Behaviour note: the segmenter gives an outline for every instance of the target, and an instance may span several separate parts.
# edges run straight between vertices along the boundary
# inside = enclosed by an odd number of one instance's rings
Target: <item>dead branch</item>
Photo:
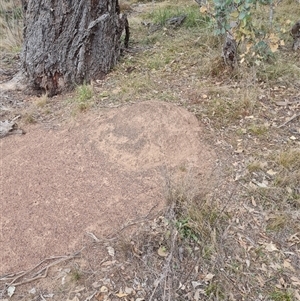
[[[76,257],[80,254],[82,250],[79,251],[74,254],[69,256],[60,256],[50,257],[43,260],[32,268],[24,272],[20,272],[9,277],[3,276],[5,277],[0,278],[0,282],[5,282],[9,280],[11,280],[11,282],[7,283],[5,283],[7,287],[12,286],[19,286],[39,279],[47,277],[48,272],[49,268],[62,262],[65,261],[72,259]],[[46,262],[51,261],[56,260],[54,262],[50,263],[46,266],[41,269],[34,274],[33,277],[22,281],[19,281],[22,279],[27,275],[31,273],[36,269]]]

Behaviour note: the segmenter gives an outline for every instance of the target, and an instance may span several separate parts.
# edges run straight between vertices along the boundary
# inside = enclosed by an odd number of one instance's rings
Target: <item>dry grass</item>
[[[0,3],[0,37],[1,41],[0,46],[0,50],[5,52],[12,53],[10,52],[17,53],[20,51],[22,43],[22,17],[21,4],[19,0],[13,0],[9,1],[1,0]]]

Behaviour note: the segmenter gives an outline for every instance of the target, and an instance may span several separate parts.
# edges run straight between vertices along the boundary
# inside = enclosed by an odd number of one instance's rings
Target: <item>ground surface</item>
[[[298,2],[282,1],[276,10],[276,22],[283,22],[282,38],[285,42],[270,60],[248,58],[233,72],[227,69],[220,57],[222,41],[213,35],[212,21],[201,15],[195,2],[176,0],[157,2],[125,2],[131,26],[131,46],[114,70],[103,80],[97,80],[88,87],[79,87],[75,92],[50,99],[28,95],[26,91],[1,92],[1,120],[15,120],[27,135],[10,135],[1,140],[3,193],[13,198],[4,200],[2,219],[4,226],[1,244],[6,256],[1,270],[14,273],[0,277],[3,299],[16,287],[12,300],[152,300],[229,300],[300,301],[300,153],[299,98],[300,76],[299,53],[292,51],[288,25],[297,20]],[[18,69],[18,57],[7,53],[1,57],[5,68],[0,70],[1,81],[7,81]],[[183,11],[187,14],[187,21],[179,28],[153,23]],[[262,7],[257,17],[266,20],[267,8]],[[25,257],[19,258],[9,256],[10,248]],[[17,241],[16,237],[30,245],[30,249]],[[40,265],[31,270],[32,265],[43,260]],[[16,216],[16,208],[23,213]],[[55,227],[51,222],[55,215]]]
[[[47,130],[40,126],[29,126],[26,135],[12,135],[1,140],[2,214],[1,219],[2,229],[1,246],[1,273],[14,272],[32,267],[45,257],[67,253],[77,250],[86,232],[91,232],[98,236],[107,236],[117,231],[124,222],[144,216],[154,207],[161,210],[165,204],[164,183],[168,174],[184,173],[188,170],[198,177],[199,183],[206,181],[212,172],[216,158],[212,150],[201,139],[201,129],[197,120],[192,114],[183,109],[170,104],[155,102],[144,102],[113,109],[102,110],[97,114],[87,114],[55,130]]]

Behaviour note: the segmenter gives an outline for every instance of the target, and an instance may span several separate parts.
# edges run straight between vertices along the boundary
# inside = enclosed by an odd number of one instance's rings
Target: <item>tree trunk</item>
[[[101,77],[105,74],[116,64],[121,52],[121,36],[126,24],[128,26],[126,15],[120,15],[118,0],[21,0],[24,14],[24,41],[21,58],[23,71],[26,75],[30,86],[36,89],[44,89],[50,97],[77,84],[88,83],[92,79]]]

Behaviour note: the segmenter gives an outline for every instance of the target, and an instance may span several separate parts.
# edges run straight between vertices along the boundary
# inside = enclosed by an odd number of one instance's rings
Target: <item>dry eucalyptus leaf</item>
[[[297,286],[299,286],[300,288],[300,279],[294,276],[291,277],[292,283],[292,285]]]
[[[295,298],[299,301],[300,301],[300,294],[298,290],[294,290],[294,293],[293,294]]]
[[[211,273],[210,273],[206,275],[204,279],[204,281],[209,281],[213,279],[215,275]]]
[[[12,297],[15,292],[16,287],[14,286],[9,286],[7,289],[7,293],[9,297]]]
[[[288,260],[284,260],[283,266],[288,269],[292,271],[296,271],[295,270],[294,268]]]
[[[277,172],[272,170],[273,169],[271,169],[267,171],[267,174],[271,176],[273,176],[277,174]]]
[[[132,288],[126,287],[125,286],[124,292],[129,295],[134,293],[134,290]]]
[[[92,287],[96,289],[97,288],[101,287],[101,284],[100,283],[96,281],[97,282],[92,283]]]
[[[200,290],[196,290],[195,294],[194,295],[193,300],[197,301],[201,299],[199,299],[200,297]]]
[[[203,283],[199,281],[193,281],[191,282],[194,289],[198,286],[199,286]]]
[[[107,247],[108,254],[112,257],[116,256],[115,255],[115,251],[114,248],[109,246],[110,247]]]
[[[265,245],[265,249],[270,252],[277,251],[278,251],[278,250],[275,244],[271,243]]]
[[[249,269],[250,265],[250,260],[246,259],[245,261],[246,263],[246,265]]]
[[[129,295],[120,291],[119,293],[115,294],[118,298],[123,298]]]
[[[164,257],[168,256],[168,253],[165,247],[163,246],[161,246],[158,250],[157,252],[159,256]]]
[[[108,288],[105,286],[101,286],[100,291],[101,292],[106,292],[104,293],[108,292]]]

